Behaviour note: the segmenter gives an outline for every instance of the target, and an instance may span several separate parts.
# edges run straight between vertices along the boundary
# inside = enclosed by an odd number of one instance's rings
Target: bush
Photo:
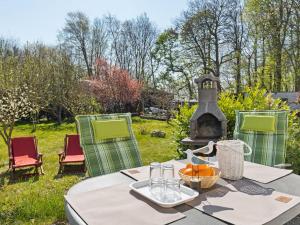
[[[296,174],[300,174],[300,124],[300,118],[297,118],[293,121],[290,120],[289,129],[289,138],[287,152],[287,163],[293,164],[292,165],[292,167],[294,171]],[[296,113],[295,111],[294,114]]]
[[[267,93],[267,90],[257,86],[253,88],[246,87],[243,95],[236,95],[228,91],[222,92],[219,97],[218,105],[226,116],[228,123],[227,125],[228,139],[232,139],[235,123],[235,110],[289,110],[289,106],[285,102],[278,99],[273,99],[270,93]],[[292,164],[293,169],[296,173],[300,173],[300,123],[299,119],[296,115],[296,111],[289,113],[289,136],[287,152],[287,162]],[[197,106],[193,106],[191,109],[188,105],[183,105],[185,106],[180,107],[178,113],[175,113],[175,118],[172,122],[176,128],[175,135],[175,140],[177,144],[177,150],[180,157],[183,157],[183,151],[187,149],[187,146],[182,145],[181,142],[182,139],[189,136],[189,122],[191,117]]]
[[[87,86],[87,90],[95,97],[100,104],[104,112],[109,113],[121,112],[136,111],[137,105],[141,97],[142,83],[132,78],[132,75],[126,70],[113,66],[109,65],[105,60],[98,59],[96,63],[97,71],[96,76],[85,81],[85,85]]]
[[[235,124],[235,111],[238,110],[289,110],[289,106],[284,102],[279,99],[273,99],[270,93],[268,93],[266,89],[262,89],[258,84],[257,86],[252,88],[246,87],[244,90],[243,94],[236,95],[228,91],[222,92],[219,97],[218,105],[225,115],[228,121],[227,126],[228,134],[228,138],[232,138]],[[295,117],[295,115],[290,116],[290,120],[293,121]]]
[[[184,157],[183,151],[187,150],[188,146],[181,144],[181,140],[189,136],[189,125],[190,119],[193,113],[196,109],[198,105],[195,105],[191,107],[187,104],[184,104],[183,106],[179,108],[177,112],[175,112],[175,118],[173,119],[171,123],[175,126],[175,131],[174,135],[175,141],[177,145],[177,151],[180,159]]]

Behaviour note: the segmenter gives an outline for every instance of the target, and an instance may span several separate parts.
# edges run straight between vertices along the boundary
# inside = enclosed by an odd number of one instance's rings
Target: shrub
[[[235,122],[235,110],[289,110],[289,106],[285,102],[278,99],[273,99],[270,93],[267,93],[267,90],[257,86],[252,88],[246,87],[243,95],[236,95],[228,91],[222,92],[219,97],[218,105],[224,113],[226,117],[228,122],[227,127],[228,135],[228,139],[232,138]],[[300,122],[298,117],[296,116],[297,112],[296,111],[289,113],[289,136],[287,152],[287,162],[292,164],[292,166],[295,172],[300,173]],[[197,106],[193,106],[191,109],[188,105],[183,105],[185,106],[180,107],[178,112],[175,114],[175,118],[172,122],[176,128],[175,131],[175,140],[177,144],[177,150],[180,157],[184,157],[182,151],[186,150],[187,146],[182,145],[181,142],[182,139],[189,136],[189,122],[191,117]]]
[[[227,126],[228,134],[228,138],[232,138],[235,122],[235,111],[238,110],[289,110],[289,106],[284,102],[279,99],[273,99],[270,92],[269,94],[266,89],[262,88],[258,85],[252,88],[245,87],[243,94],[236,95],[228,91],[223,92],[220,94],[218,104],[220,108],[224,113],[228,121]],[[292,122],[296,116],[289,116]]]
[[[161,109],[167,110],[169,111],[172,107],[172,101],[174,97],[173,94],[170,93],[164,90],[152,88],[150,87],[144,87],[141,94],[141,99],[144,108],[153,107],[157,107]]]
[[[177,145],[177,151],[180,159],[184,157],[183,150],[184,152],[187,148],[187,146],[182,144],[181,141],[183,139],[189,136],[189,125],[190,119],[194,111],[196,110],[197,106],[198,105],[195,105],[191,107],[187,104],[185,104],[181,107],[179,107],[178,111],[175,112],[175,117],[172,121],[171,123],[175,126],[175,131],[174,135],[175,141]]]
[[[105,60],[98,59],[96,64],[97,70],[95,77],[89,79],[85,81],[88,86],[88,90],[92,92],[93,95],[101,105],[103,111],[108,113],[115,112],[121,112],[132,111],[132,108],[134,108],[140,99],[141,95],[142,83],[132,78],[128,71],[117,67],[109,65]],[[137,109],[133,109],[134,111]]]
[[[300,174],[300,124],[300,118],[297,118],[293,121],[290,120],[289,129],[289,138],[287,152],[287,163],[291,163],[292,165],[292,167],[295,173]],[[296,114],[296,112],[293,113]]]

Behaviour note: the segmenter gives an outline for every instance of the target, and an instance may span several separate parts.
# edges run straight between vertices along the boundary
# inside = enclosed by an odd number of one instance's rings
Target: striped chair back
[[[253,151],[251,155],[245,157],[245,160],[269,166],[274,166],[285,163],[286,153],[288,134],[288,111],[278,111],[268,110],[266,111],[236,111],[236,121],[234,133],[234,138],[239,139],[245,142],[250,145]],[[264,117],[274,117],[274,131],[259,131],[254,129],[252,130],[243,130],[242,128],[246,115],[249,119],[249,116],[258,116],[263,124],[264,122]]]
[[[142,163],[138,148],[137,142],[133,133],[131,125],[132,123],[130,114],[103,114],[99,115],[84,115],[76,116],[76,124],[78,132],[80,136],[80,143],[83,150],[85,156],[87,169],[90,176],[97,176],[115,172],[125,169],[131,168],[138,167],[142,165]],[[92,121],[96,120],[98,121],[121,120],[119,119],[126,120],[127,126],[129,133],[129,137],[110,138],[99,142],[95,139],[94,134],[93,128]]]

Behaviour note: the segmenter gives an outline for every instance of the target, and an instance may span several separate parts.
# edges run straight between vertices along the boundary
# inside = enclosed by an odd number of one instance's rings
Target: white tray
[[[199,193],[188,187],[181,185],[180,189],[181,195],[181,199],[173,202],[164,202],[157,199],[153,197],[150,191],[149,186],[149,180],[142,180],[144,181],[139,181],[131,183],[129,186],[132,190],[136,192],[153,202],[161,206],[161,207],[168,208],[176,206],[187,202],[192,200],[199,195]]]

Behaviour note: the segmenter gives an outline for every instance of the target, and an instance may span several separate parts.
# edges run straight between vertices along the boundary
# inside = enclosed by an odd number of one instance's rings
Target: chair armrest
[[[38,160],[42,161],[43,157],[43,154],[42,153],[38,153]]]
[[[63,151],[59,153],[58,152],[58,156],[60,161],[64,159],[65,157],[65,152]]]
[[[290,164],[278,164],[273,166],[276,168],[283,169],[291,169],[292,165]]]

